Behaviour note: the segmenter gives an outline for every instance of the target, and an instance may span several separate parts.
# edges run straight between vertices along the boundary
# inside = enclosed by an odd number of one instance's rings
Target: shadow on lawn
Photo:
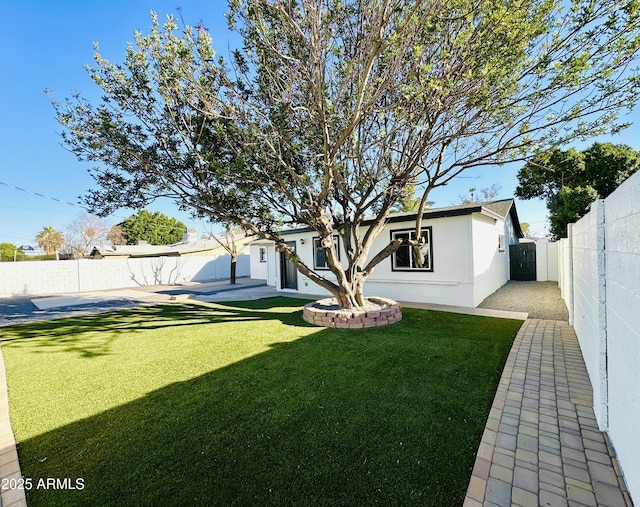
[[[203,303],[176,303],[144,307],[76,317],[19,325],[19,336],[15,338],[7,337],[7,332],[0,334],[0,342],[19,347],[23,345],[33,347],[34,343],[40,348],[42,353],[76,352],[87,358],[110,354],[111,344],[122,334],[129,335],[137,330],[145,331],[170,327],[190,326],[196,324],[212,324],[256,320],[279,320],[285,324],[292,325],[309,326],[300,318],[301,312],[296,308],[289,313],[269,311],[275,307],[287,307],[300,302],[290,298],[276,297],[236,304],[232,303],[211,304]],[[86,339],[87,333],[93,333],[91,340]]]
[[[84,479],[84,490],[33,490],[28,493],[29,506],[83,505],[461,505],[478,445],[506,356],[520,323],[503,324],[499,333],[479,317],[456,316],[459,326],[444,339],[437,313],[405,310],[404,320],[388,329],[347,331],[324,329],[291,342],[274,344],[269,351],[187,381],[170,384],[135,401],[19,443],[22,473],[35,481],[45,477]],[[233,305],[211,317],[206,307],[181,306],[179,310],[204,323],[221,322],[228,318],[270,318],[264,308],[243,308]],[[128,324],[152,319],[153,326],[180,325],[174,312],[178,307],[146,310]],[[287,325],[303,325],[298,309],[291,314],[277,312]],[[96,321],[117,330],[118,315]],[[75,324],[69,330],[80,334],[85,325]]]

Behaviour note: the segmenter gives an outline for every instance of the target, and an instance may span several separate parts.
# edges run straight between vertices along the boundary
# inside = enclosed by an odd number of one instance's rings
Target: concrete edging
[[[22,477],[15,440],[11,425],[9,413],[8,392],[6,378],[6,370],[4,358],[0,347],[0,478],[3,482],[10,481],[15,481],[16,485],[19,485]],[[1,507],[27,507],[26,498],[24,489],[15,488],[11,489],[3,487],[0,491]]]

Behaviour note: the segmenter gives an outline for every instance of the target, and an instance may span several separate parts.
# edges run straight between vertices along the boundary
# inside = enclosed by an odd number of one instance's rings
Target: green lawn
[[[391,326],[365,330],[331,330],[308,326],[301,318],[301,300],[275,298],[252,302],[207,305],[176,304],[4,328],[0,337],[7,369],[11,415],[23,473],[37,484],[39,478],[83,479],[83,490],[32,489],[27,496],[30,507],[62,505],[245,505],[461,505],[478,445],[506,357],[521,322],[403,308],[403,320]]]

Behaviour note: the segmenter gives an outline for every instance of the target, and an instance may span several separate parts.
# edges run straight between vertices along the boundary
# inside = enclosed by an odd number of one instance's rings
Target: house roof
[[[99,256],[106,257],[148,257],[171,256],[177,256],[207,251],[211,251],[216,254],[225,254],[226,250],[214,239],[204,239],[190,242],[184,242],[166,246],[161,246],[145,244],[137,245],[125,245],[101,247],[95,247],[89,256],[95,257]],[[240,251],[252,241],[252,238],[243,238],[239,245]]]
[[[494,219],[504,219],[510,214],[515,232],[519,238],[524,237],[517,214],[514,199],[506,199],[502,200],[492,201],[477,203],[472,203],[446,207],[428,209],[424,211],[422,220],[469,215],[479,213]],[[406,212],[393,213],[387,218],[387,223],[393,223],[413,221],[417,218],[417,213],[414,211]],[[314,231],[310,227],[288,229],[281,232],[283,235]],[[364,219],[363,225],[372,225],[373,219]]]
[[[502,200],[474,203],[438,208],[426,209],[423,214],[423,219],[434,219],[446,217],[462,216],[477,213],[485,215],[491,218],[504,220],[509,214],[512,220],[515,232],[518,237],[524,237],[515,206],[515,202],[512,198]],[[388,219],[388,223],[395,223],[403,221],[414,221],[417,217],[417,212],[393,213]]]

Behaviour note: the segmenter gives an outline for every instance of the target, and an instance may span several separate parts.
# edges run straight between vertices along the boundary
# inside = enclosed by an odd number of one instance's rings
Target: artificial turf
[[[274,298],[251,302],[220,304],[175,304],[3,328],[0,338],[7,371],[11,417],[23,473],[35,485],[27,493],[28,506],[113,505],[457,505],[462,504],[476,452],[506,357],[521,321],[404,309],[402,321],[389,327],[358,330],[339,330],[311,327],[301,319],[301,300]],[[35,487],[41,478],[69,479],[57,484],[65,489]]]

